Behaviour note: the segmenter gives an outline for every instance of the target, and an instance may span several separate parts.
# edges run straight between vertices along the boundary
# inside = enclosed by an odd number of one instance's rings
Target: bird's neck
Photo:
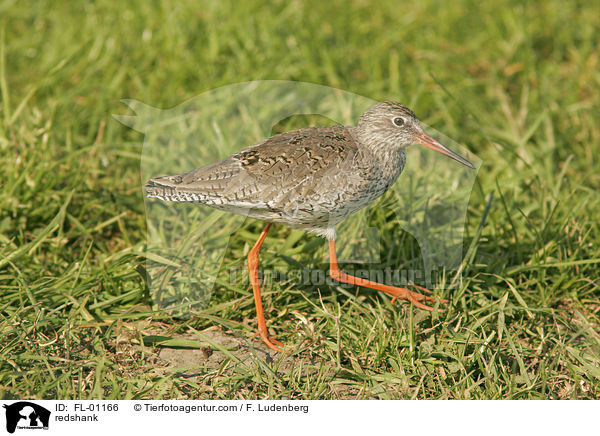
[[[375,135],[370,132],[366,132],[362,129],[356,128],[353,133],[356,137],[356,141],[360,144],[361,153],[366,160],[378,162],[376,168],[380,169],[385,175],[394,179],[399,176],[403,169],[406,161],[406,154],[405,147],[396,147],[390,144],[391,140],[387,141],[379,135]]]
[[[376,158],[379,162],[378,169],[382,176],[387,179],[392,183],[399,177],[404,168],[406,160],[406,152],[404,147],[400,148],[394,148],[379,152]]]

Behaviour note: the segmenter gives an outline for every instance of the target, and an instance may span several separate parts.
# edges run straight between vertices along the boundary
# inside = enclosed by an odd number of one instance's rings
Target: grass
[[[70,5],[38,1],[0,1],[0,304],[0,398],[111,398],[312,399],[350,398],[493,399],[597,398],[600,393],[600,235],[599,88],[597,6],[584,2],[479,3],[466,1],[449,4],[430,0],[416,4],[317,2],[278,2],[267,8],[256,2],[125,2],[100,1]],[[147,221],[139,174],[144,136],[116,122],[110,114],[127,114],[119,99],[132,98],[165,109],[218,86],[256,79],[297,80],[328,85],[379,100],[394,98],[413,107],[421,119],[483,159],[468,205],[461,287],[438,291],[451,301],[446,312],[429,314],[371,291],[329,284],[303,285],[294,277],[268,280],[263,299],[272,334],[293,348],[293,354],[271,360],[247,345],[255,328],[255,313],[249,285],[241,272],[232,282],[229,271],[244,271],[244,257],[261,228],[261,223],[225,215],[218,217],[221,230],[234,229],[208,306],[183,319],[155,307],[146,278]],[[277,225],[266,240],[260,266],[265,270],[326,271],[323,240]],[[381,206],[363,218],[380,231],[382,259],[373,269],[418,266],[421,254],[413,236],[403,231],[388,209]],[[167,356],[192,355],[186,367],[167,366]],[[203,286],[200,272],[187,278],[190,289]],[[282,127],[322,121],[300,116]]]

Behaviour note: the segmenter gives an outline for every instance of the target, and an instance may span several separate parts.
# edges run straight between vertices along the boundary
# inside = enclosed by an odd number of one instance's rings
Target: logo
[[[6,428],[9,433],[14,433],[16,429],[48,429],[51,412],[45,408],[34,403],[25,401],[21,401],[8,405],[2,405],[6,410]]]

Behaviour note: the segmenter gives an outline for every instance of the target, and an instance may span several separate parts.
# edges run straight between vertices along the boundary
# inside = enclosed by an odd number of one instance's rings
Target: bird
[[[281,133],[262,140],[222,160],[182,174],[154,177],[145,183],[146,197],[175,202],[190,202],[266,221],[266,225],[247,256],[248,269],[254,298],[258,327],[257,334],[270,349],[281,352],[285,345],[269,335],[263,309],[258,275],[259,251],[272,225],[277,222],[327,238],[329,251],[329,275],[335,280],[385,292],[393,296],[392,303],[397,299],[407,300],[421,309],[432,311],[432,307],[423,303],[437,301],[432,297],[412,290],[371,281],[345,273],[338,266],[335,244],[337,225],[347,217],[368,205],[386,192],[403,171],[406,161],[406,147],[419,144],[441,153],[472,169],[474,165],[427,134],[413,111],[406,106],[394,101],[384,101],[373,105],[360,116],[356,126],[335,125],[303,128]],[[427,289],[414,284],[409,285],[429,294]]]

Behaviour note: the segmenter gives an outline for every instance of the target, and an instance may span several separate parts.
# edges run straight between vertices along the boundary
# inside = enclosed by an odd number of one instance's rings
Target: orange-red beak
[[[416,143],[420,144],[432,149],[445,155],[455,160],[472,169],[475,169],[474,165],[470,162],[461,156],[446,147],[428,135],[424,133],[414,137]]]

